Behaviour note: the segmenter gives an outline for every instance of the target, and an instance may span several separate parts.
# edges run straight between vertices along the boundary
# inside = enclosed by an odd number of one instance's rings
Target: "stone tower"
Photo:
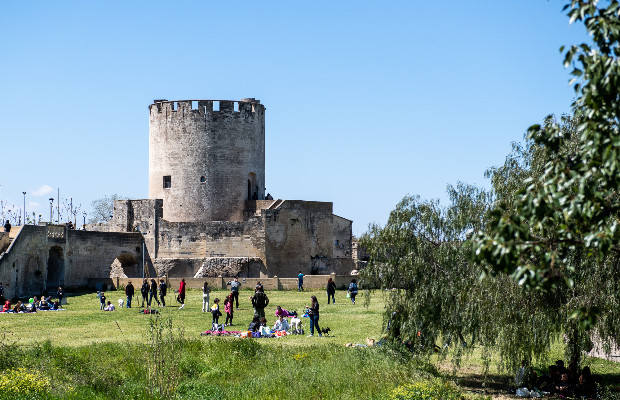
[[[250,98],[239,101],[221,100],[190,100],[178,101],[156,100],[149,107],[149,199],[163,199],[163,218],[172,222],[226,221],[242,221],[246,200],[256,199],[263,200],[265,193],[265,107],[257,100]]]

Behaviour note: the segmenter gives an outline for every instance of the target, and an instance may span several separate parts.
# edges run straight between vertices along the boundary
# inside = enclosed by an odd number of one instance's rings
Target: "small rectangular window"
[[[171,176],[164,176],[163,179],[163,188],[166,189],[170,189],[171,187]]]
[[[218,101],[213,101],[213,111],[218,111],[219,113],[220,109],[220,102]]]

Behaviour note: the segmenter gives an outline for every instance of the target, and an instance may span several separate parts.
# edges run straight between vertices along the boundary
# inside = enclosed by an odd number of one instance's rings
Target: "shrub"
[[[26,397],[31,398],[44,398],[49,392],[51,388],[49,379],[39,374],[30,373],[27,369],[23,368],[5,370],[0,377],[0,398],[22,398]]]
[[[459,400],[464,398],[461,392],[451,383],[434,378],[429,379],[397,387],[392,393],[390,398],[394,400],[433,400],[437,399],[448,400]]]

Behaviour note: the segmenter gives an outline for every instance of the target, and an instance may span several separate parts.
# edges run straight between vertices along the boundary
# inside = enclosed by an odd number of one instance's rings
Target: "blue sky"
[[[546,115],[567,113],[574,96],[558,47],[587,40],[582,26],[570,26],[559,1],[532,0],[428,1],[269,2],[161,1],[37,1],[4,3],[0,19],[0,128],[2,168],[0,175],[0,198],[8,208],[21,208],[26,190],[26,210],[49,218],[49,197],[72,198],[74,205],[81,204],[80,212],[89,211],[92,200],[116,193],[131,198],[148,198],[148,105],[155,99],[232,99],[255,97],[266,105],[266,188],[275,198],[333,201],[335,214],[354,220],[354,234],[361,235],[371,221],[384,225],[390,211],[407,193],[445,200],[445,187],[459,181],[488,186],[483,174],[488,167],[502,163],[513,141],[521,141],[528,126],[541,122]]]

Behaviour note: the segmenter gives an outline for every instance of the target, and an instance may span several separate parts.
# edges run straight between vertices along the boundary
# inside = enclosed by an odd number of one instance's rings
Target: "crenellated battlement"
[[[231,100],[181,100],[169,101],[164,99],[160,100],[154,100],[153,104],[149,104],[149,111],[151,115],[156,114],[162,114],[169,116],[182,114],[183,116],[187,114],[210,115],[216,117],[219,115],[253,117],[257,115],[263,116],[265,109],[264,105],[260,104],[260,101],[253,98],[245,98],[239,101]]]

